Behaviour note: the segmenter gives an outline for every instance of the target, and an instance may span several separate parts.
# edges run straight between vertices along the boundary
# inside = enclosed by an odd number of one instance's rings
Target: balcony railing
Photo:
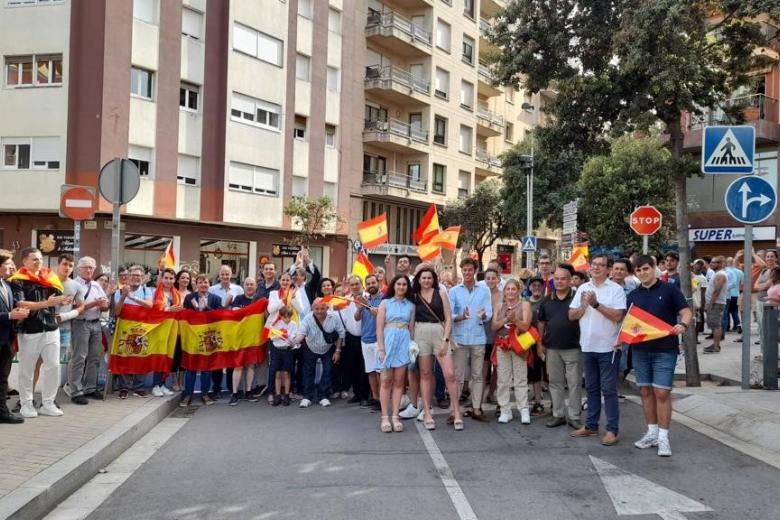
[[[391,11],[379,12],[371,10],[367,18],[367,29],[375,27],[388,28],[395,28],[408,35],[414,42],[418,42],[428,47],[432,47],[432,34],[399,14]]]
[[[388,121],[376,120],[366,120],[364,130],[369,131],[387,133],[428,144],[429,132],[418,127],[392,118]]]
[[[482,105],[477,105],[477,114],[478,118],[484,120],[490,124],[494,124],[503,127],[505,123],[503,116],[492,112]]]
[[[479,27],[480,31],[483,35],[492,28],[491,24],[488,20],[484,18],[480,18],[479,23]]]
[[[489,66],[483,62],[479,62],[478,69],[479,75],[486,79],[488,83],[492,84],[496,82],[496,78],[494,74],[491,70]]]
[[[771,122],[778,123],[778,100],[762,94],[754,94],[754,95],[734,97],[726,101],[721,107],[713,109],[704,109],[703,114],[688,114],[688,120],[687,129],[692,130],[700,129],[706,126],[735,123],[734,118],[726,111],[742,111],[743,119],[747,122],[763,120]]]
[[[423,79],[414,77],[410,72],[396,67],[390,66],[382,67],[378,65],[366,67],[366,82],[373,81],[392,82],[396,82],[410,89],[426,95],[430,95],[430,82]]]
[[[410,190],[425,193],[427,192],[427,178],[409,175],[401,172],[389,171],[383,171],[363,170],[363,183],[369,185],[377,185],[386,186]]]
[[[475,152],[475,157],[478,162],[484,163],[491,167],[501,168],[502,164],[500,158],[489,153],[486,149],[477,147]]]

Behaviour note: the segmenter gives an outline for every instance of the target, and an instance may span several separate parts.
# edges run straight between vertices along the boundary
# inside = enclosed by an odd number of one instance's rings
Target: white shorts
[[[364,358],[365,370],[366,373],[380,372],[378,364],[377,355],[378,344],[376,342],[372,343],[367,343],[361,342],[363,358]]]

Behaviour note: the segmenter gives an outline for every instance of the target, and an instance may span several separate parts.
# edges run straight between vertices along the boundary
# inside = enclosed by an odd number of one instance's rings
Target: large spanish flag
[[[385,213],[367,221],[362,222],[357,226],[359,237],[365,249],[372,249],[379,245],[388,241],[388,228]]]
[[[420,226],[416,230],[413,237],[418,244],[422,244],[426,242],[440,231],[439,226],[438,216],[435,204],[432,203],[422,218]]]
[[[531,326],[525,332],[518,331],[514,325],[511,325],[508,333],[510,346],[511,346],[513,351],[518,355],[524,356],[533,345],[539,341],[540,337],[538,331],[535,327]]]
[[[576,271],[583,272],[587,271],[589,263],[589,249],[587,241],[586,243],[581,243],[575,244],[572,250],[568,261]]]
[[[150,372],[169,372],[174,354],[177,335],[177,314],[157,309],[146,309],[140,306],[124,305],[117,321],[111,349],[109,366],[112,374],[142,374]]]
[[[266,358],[265,338],[263,338],[264,316],[268,300],[262,299],[242,309],[205,311],[185,310],[178,313],[180,334],[182,347],[182,365],[186,370],[199,371],[217,370],[224,368],[234,368],[254,363],[262,363]]]
[[[673,326],[644,310],[632,304],[628,310],[622,324],[618,339],[621,342],[631,344],[662,338],[672,335]]]

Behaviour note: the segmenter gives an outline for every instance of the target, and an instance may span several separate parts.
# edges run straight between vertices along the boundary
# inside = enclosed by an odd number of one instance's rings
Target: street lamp
[[[534,165],[534,145],[532,141],[531,152],[530,156],[521,156],[524,160],[528,160],[529,167],[526,179],[527,181],[527,236],[532,236],[533,232],[533,187]],[[520,107],[524,112],[531,113],[535,112],[535,106],[525,101]],[[526,254],[526,266],[530,271],[533,267],[533,253],[529,251]],[[538,112],[537,117],[538,120]]]

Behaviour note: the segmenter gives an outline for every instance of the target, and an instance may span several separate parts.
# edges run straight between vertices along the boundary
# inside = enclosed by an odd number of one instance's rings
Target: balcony
[[[498,12],[503,9],[506,8],[507,2],[506,0],[482,0],[480,3],[480,17],[489,18],[495,17]]]
[[[501,91],[498,86],[497,79],[487,64],[483,62],[479,62],[478,71],[478,93],[486,97],[494,97],[500,95]]]
[[[489,137],[495,137],[503,134],[505,124],[504,117],[488,110],[486,106],[478,105],[476,110],[477,120],[477,134]]]
[[[428,179],[424,177],[414,177],[402,172],[388,171],[378,171],[364,170],[361,186],[362,195],[367,196],[373,196],[392,199],[394,198],[408,203],[410,199],[414,199],[427,202],[429,200],[428,185]]]
[[[477,162],[476,173],[483,176],[494,175],[499,175],[503,172],[502,167],[501,159],[498,157],[489,153],[486,149],[477,147],[475,151],[475,159]]]
[[[492,24],[490,20],[481,17],[479,20],[479,26],[480,32],[479,36],[480,40],[480,51],[483,52],[494,53],[499,52],[499,49],[487,38],[486,33],[492,28]]]
[[[726,101],[721,107],[713,109],[704,109],[702,114],[687,113],[683,115],[683,127],[685,131],[685,149],[696,149],[701,147],[703,128],[707,126],[736,124],[734,120],[725,109],[729,111],[741,111],[745,124],[753,125],[756,129],[756,144],[775,144],[780,143],[780,101],[762,94],[753,95],[735,97]]]
[[[367,67],[364,82],[366,92],[370,92],[375,97],[390,104],[405,106],[410,104],[417,105],[430,105],[430,82],[424,79],[415,77],[408,71],[395,67],[389,66],[383,67],[376,65]]]
[[[406,9],[422,9],[432,7],[434,0],[393,0],[393,4],[401,8]]]
[[[363,142],[394,152],[406,153],[410,151],[427,153],[429,149],[429,132],[396,119],[391,119],[388,121],[366,120],[363,133]]]
[[[367,18],[366,33],[366,38],[380,46],[397,55],[408,57],[419,57],[432,56],[432,37],[430,32],[418,26],[399,14],[391,11],[379,12],[371,9]]]

